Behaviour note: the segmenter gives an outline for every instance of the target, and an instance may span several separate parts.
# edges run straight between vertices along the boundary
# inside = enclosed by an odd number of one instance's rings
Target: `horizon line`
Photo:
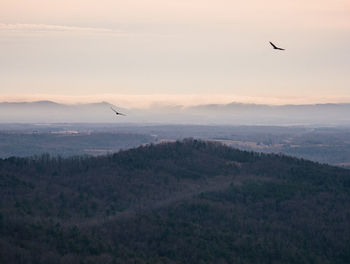
[[[111,104],[126,108],[148,108],[156,106],[181,106],[186,107],[202,105],[223,105],[232,103],[243,104],[268,105],[272,106],[291,105],[304,105],[327,104],[342,104],[350,103],[350,96],[338,95],[322,95],[318,96],[310,95],[291,96],[285,95],[278,95],[274,96],[264,95],[241,95],[228,93],[218,94],[211,93],[195,94],[166,94],[162,93],[146,94],[117,94],[113,93],[91,94],[82,95],[50,94],[36,93],[38,94],[27,94],[9,93],[0,95],[0,102],[26,102],[49,101],[62,104],[83,104],[90,103],[107,102]]]
[[[233,101],[225,103],[207,103],[187,105],[181,104],[174,104],[162,102],[155,102],[148,107],[181,107],[186,108],[190,107],[207,106],[225,106],[233,104],[240,105],[244,105],[267,106],[275,107],[284,106],[305,106],[328,105],[345,105],[350,104],[350,101],[346,102],[326,102],[304,103],[294,103],[276,104],[262,103],[246,102]],[[104,100],[81,102],[62,102],[51,100],[19,100],[17,101],[0,101],[0,104],[15,104],[26,103],[30,104],[39,103],[50,103],[60,105],[74,106],[92,104],[107,104],[115,107],[115,104]],[[136,107],[123,107],[131,109]]]

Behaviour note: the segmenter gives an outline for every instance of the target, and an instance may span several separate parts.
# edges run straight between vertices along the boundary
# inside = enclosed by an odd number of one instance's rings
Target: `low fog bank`
[[[155,105],[146,109],[138,109],[134,108],[126,109],[115,106],[107,102],[94,103],[88,104],[77,104],[73,105],[61,104],[49,101],[40,101],[34,102],[0,103],[0,122],[5,123],[106,123],[114,122],[123,123],[183,124],[236,125],[346,125],[350,125],[350,104],[326,104],[304,105],[289,105],[277,106],[250,104],[233,103],[227,104],[215,104],[186,107],[178,105],[173,106]],[[114,107],[116,110],[126,114],[128,116],[117,116],[109,107]]]

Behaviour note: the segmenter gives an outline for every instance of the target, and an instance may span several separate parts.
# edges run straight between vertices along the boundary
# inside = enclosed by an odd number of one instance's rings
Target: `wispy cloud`
[[[97,33],[116,34],[121,34],[125,32],[122,32],[124,31],[105,28],[89,27],[85,27],[69,26],[63,25],[41,24],[14,24],[0,23],[0,31],[13,32],[27,33],[50,32],[67,32],[94,33],[99,34]]]

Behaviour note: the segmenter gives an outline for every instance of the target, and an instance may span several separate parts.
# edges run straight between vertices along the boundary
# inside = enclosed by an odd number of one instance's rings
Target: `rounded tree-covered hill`
[[[328,263],[350,263],[350,170],[343,169],[277,154],[265,154],[242,151],[211,142],[188,139],[183,141],[144,146],[106,156],[92,157],[53,158],[48,155],[30,158],[9,158],[0,160],[0,263]]]

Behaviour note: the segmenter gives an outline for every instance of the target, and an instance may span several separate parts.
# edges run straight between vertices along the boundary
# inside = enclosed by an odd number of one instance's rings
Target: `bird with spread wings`
[[[284,50],[286,49],[280,48],[278,47],[271,42],[269,42],[272,46],[274,49],[279,50]]]
[[[117,111],[111,107],[111,110],[115,112],[116,115],[119,115],[126,116],[126,115]]]

